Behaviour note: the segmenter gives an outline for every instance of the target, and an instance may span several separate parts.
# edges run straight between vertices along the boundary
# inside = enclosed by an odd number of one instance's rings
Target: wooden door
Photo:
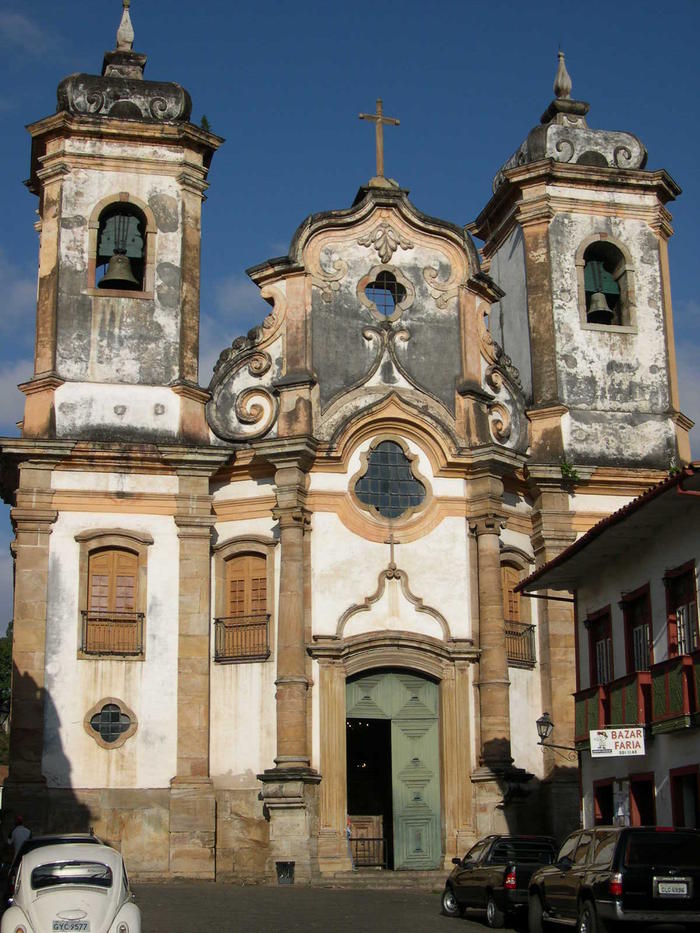
[[[439,752],[438,690],[436,683],[409,673],[390,672],[368,675],[347,685],[347,718],[391,719],[391,740],[394,868],[401,870],[433,869],[442,866],[442,852],[440,822]]]

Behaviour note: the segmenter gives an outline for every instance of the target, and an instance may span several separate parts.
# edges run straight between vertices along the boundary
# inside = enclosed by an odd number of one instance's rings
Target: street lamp
[[[569,746],[565,746],[547,742],[546,741],[551,735],[554,729],[554,723],[549,713],[545,711],[536,721],[536,726],[539,738],[539,744],[545,748],[557,749],[572,753],[576,753],[576,748]],[[565,757],[572,761],[575,760],[575,755],[571,754]]]

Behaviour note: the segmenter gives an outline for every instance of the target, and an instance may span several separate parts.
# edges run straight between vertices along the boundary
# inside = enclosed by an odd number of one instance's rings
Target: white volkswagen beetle
[[[109,846],[77,843],[43,846],[28,853],[21,860],[16,880],[13,905],[1,916],[0,933],[126,933],[141,933],[140,912],[134,901],[121,855]]]

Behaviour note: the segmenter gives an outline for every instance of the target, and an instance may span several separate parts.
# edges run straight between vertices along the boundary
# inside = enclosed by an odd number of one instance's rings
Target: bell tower
[[[134,33],[129,13],[129,0],[125,0],[115,49],[105,55],[101,75],[73,74],[58,85],[56,113],[31,125],[32,149],[29,188],[39,199],[37,228],[40,238],[35,368],[32,378],[20,387],[27,396],[22,430],[25,437],[197,443],[209,441],[203,407],[207,396],[198,386],[198,357],[201,209],[211,157],[223,140],[189,123],[191,108],[189,93],[177,84],[143,79],[147,56],[133,51]]]
[[[483,253],[491,275],[507,293],[491,316],[491,328],[519,369],[529,398],[532,460],[537,462],[617,469],[631,464],[665,472],[673,462],[687,462],[690,457],[688,434],[691,422],[680,412],[674,344],[667,243],[673,231],[667,206],[681,191],[665,170],[647,170],[647,150],[637,137],[627,132],[595,130],[587,126],[588,103],[571,98],[572,82],[560,51],[553,98],[537,125],[494,177],[493,196],[470,229],[484,242]]]

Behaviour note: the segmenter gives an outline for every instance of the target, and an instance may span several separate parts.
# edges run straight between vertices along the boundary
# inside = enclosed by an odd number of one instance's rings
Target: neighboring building
[[[463,227],[422,214],[381,168],[347,208],[307,217],[292,238],[289,254],[248,270],[272,310],[259,326],[223,349],[208,389],[200,387],[198,368],[200,214],[210,160],[223,140],[189,122],[190,98],[179,85],[143,80],[145,57],[132,51],[133,30],[125,8],[116,51],[106,55],[102,76],[72,75],[59,84],[57,113],[33,124],[29,188],[39,198],[39,269],[35,371],[21,387],[27,397],[21,437],[1,440],[3,497],[13,505],[15,580],[13,709],[7,803],[45,829],[86,827],[120,844],[133,873],[248,879],[274,875],[277,862],[295,861],[297,879],[349,869],[346,816],[373,855],[395,868],[442,868],[481,834],[510,827],[564,833],[578,822],[578,774],[536,747],[532,724],[543,708],[556,710],[562,732],[574,733],[574,655],[570,604],[521,601],[513,586],[602,517],[661,480],[672,461],[687,462],[689,420],[679,412],[667,251],[669,203],[680,190],[664,170],[647,171],[643,144],[628,133],[591,130],[560,56],[554,99],[538,126],[496,176],[493,196],[469,230],[485,242],[481,255]]]
[[[601,522],[520,585],[524,593],[567,589],[575,594],[577,664],[575,742],[580,755],[584,826],[618,822],[630,825],[667,825],[700,827],[700,636],[698,628],[698,567],[700,563],[700,463],[694,463],[671,476]],[[592,756],[589,732],[598,730],[614,731],[628,749],[627,726],[644,728],[644,754]]]

